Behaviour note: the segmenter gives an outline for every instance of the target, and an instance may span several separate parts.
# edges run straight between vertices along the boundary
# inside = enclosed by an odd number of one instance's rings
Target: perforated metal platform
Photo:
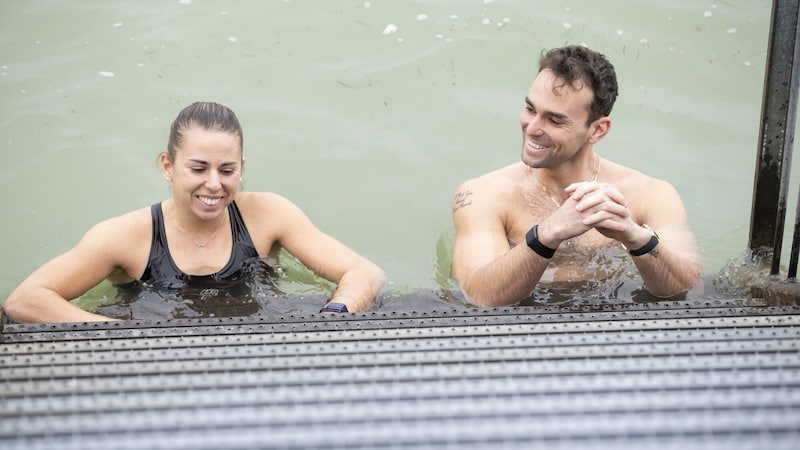
[[[521,308],[403,313],[397,312],[327,317],[318,316],[48,325],[6,325],[0,334],[0,449],[162,449],[315,448],[646,448],[796,449],[800,440],[800,307],[743,307],[731,302],[701,303],[675,302],[596,309]]]

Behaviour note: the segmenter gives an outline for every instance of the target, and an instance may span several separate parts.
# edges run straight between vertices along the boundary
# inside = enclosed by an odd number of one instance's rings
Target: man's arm
[[[659,243],[652,251],[639,256],[631,256],[643,280],[646,290],[656,297],[669,298],[688,291],[695,285],[701,275],[701,259],[699,253],[694,250],[694,240],[686,225],[673,224],[666,226],[651,226],[658,233]],[[649,230],[644,229],[648,241],[652,235]],[[629,249],[642,248],[628,246]]]
[[[529,296],[533,289],[540,279],[550,260],[541,256],[523,244],[510,248],[501,216],[497,209],[497,200],[481,182],[473,180],[465,183],[455,192],[452,204],[452,214],[456,235],[452,265],[452,274],[467,298],[476,305],[487,307],[503,306],[515,303]]]
[[[637,214],[635,232],[628,235],[636,235],[634,239],[624,243],[629,250],[641,249],[652,238],[652,232],[640,225],[646,225],[657,233],[658,245],[650,252],[632,258],[641,276],[647,291],[656,297],[668,298],[688,291],[695,285],[702,274],[702,257],[693,235],[689,227],[687,214],[679,195],[672,186],[665,182],[653,183],[651,200],[641,210],[641,214]]]
[[[658,297],[668,298],[687,291],[693,287],[702,274],[702,257],[689,227],[686,211],[678,193],[670,184],[661,180],[647,179],[647,196],[630,200],[634,203],[630,206],[620,192],[611,186],[594,183],[584,183],[571,186],[567,191],[572,193],[571,199],[578,202],[576,207],[582,214],[586,214],[585,224],[594,227],[603,234],[622,243],[630,250],[642,249],[651,239],[653,233],[643,226],[647,225],[658,234],[658,245],[651,251],[642,255],[632,257],[648,292]]]

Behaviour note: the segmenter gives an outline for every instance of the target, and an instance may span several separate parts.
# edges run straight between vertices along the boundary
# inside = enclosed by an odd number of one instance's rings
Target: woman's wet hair
[[[195,102],[182,110],[172,124],[167,149],[167,153],[170,161],[174,161],[177,148],[182,144],[184,132],[193,126],[197,126],[210,131],[217,131],[230,133],[238,137],[241,150],[243,146],[243,136],[240,124],[235,114],[230,108],[215,102]]]
[[[601,117],[610,115],[618,93],[618,86],[615,70],[613,66],[604,55],[582,46],[567,46],[560,48],[556,48],[542,53],[539,63],[539,71],[546,69],[552,70],[557,79],[564,81],[558,88],[567,84],[576,89],[580,89],[582,85],[589,85],[595,94],[591,105],[587,125]]]

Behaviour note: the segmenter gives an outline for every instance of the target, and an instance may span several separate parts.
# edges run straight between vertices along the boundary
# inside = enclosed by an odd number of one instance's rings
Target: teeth
[[[538,144],[530,140],[528,142],[530,146],[534,148],[535,149],[540,150],[546,148],[546,146]]]
[[[220,198],[199,197],[198,198],[199,200],[205,204],[209,206],[213,206],[217,204],[222,199]]]

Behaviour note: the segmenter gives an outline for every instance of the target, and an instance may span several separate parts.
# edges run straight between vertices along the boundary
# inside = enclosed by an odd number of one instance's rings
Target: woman
[[[163,176],[172,187],[173,197],[160,203],[103,221],[91,228],[74,248],[46,263],[25,279],[9,296],[3,308],[13,320],[28,322],[75,322],[112,320],[84,310],[67,301],[80,296],[106,278],[116,284],[140,281],[143,285],[178,289],[196,282],[222,282],[240,277],[244,269],[255,257],[262,264],[283,248],[320,276],[337,283],[336,292],[320,312],[356,312],[368,308],[386,279],[379,267],[319,230],[296,205],[274,193],[239,192],[244,164],[242,130],[233,111],[217,103],[197,102],[184,109],[172,124],[167,150],[158,157]]]

